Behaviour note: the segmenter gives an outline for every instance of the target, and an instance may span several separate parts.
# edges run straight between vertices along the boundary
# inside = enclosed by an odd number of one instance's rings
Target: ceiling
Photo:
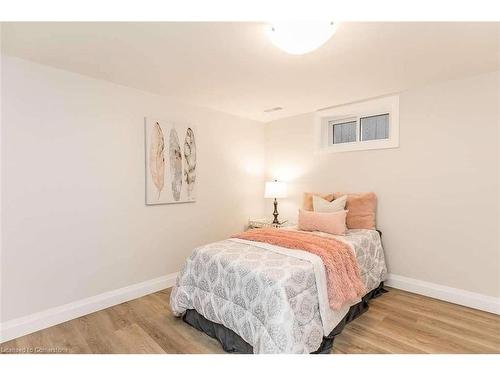
[[[274,47],[267,38],[264,23],[2,23],[2,52],[81,74],[162,95],[209,108],[265,122],[326,107],[401,91],[431,83],[500,69],[500,23],[340,23],[335,35],[320,49],[305,55],[289,55]],[[283,107],[281,111],[265,113],[266,108]]]

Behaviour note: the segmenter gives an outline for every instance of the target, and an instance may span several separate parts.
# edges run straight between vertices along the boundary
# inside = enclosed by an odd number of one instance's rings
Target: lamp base
[[[279,215],[277,207],[278,207],[278,203],[276,197],[274,200],[274,208],[273,215],[274,217],[273,224],[277,224],[277,225],[281,224],[278,219],[278,215]]]

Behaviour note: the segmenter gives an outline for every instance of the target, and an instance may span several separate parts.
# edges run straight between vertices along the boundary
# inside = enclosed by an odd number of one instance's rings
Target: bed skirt
[[[224,350],[229,353],[253,354],[253,350],[252,346],[242,339],[240,336],[230,329],[220,324],[208,320],[200,314],[194,308],[186,311],[182,319],[187,323],[197,329],[218,340],[221,344]],[[313,354],[329,354],[332,348],[335,336],[341,333],[344,327],[350,322],[355,319],[368,310],[369,306],[368,301],[381,295],[388,291],[384,289],[382,281],[379,286],[366,294],[359,303],[351,306],[347,314],[332,331],[327,337],[324,337],[320,347]]]

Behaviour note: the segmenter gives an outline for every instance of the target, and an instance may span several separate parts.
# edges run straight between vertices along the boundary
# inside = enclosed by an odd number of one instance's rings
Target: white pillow
[[[314,212],[328,213],[341,211],[345,209],[347,199],[347,195],[344,195],[338,198],[331,202],[328,201],[318,196],[313,195],[313,208]]]

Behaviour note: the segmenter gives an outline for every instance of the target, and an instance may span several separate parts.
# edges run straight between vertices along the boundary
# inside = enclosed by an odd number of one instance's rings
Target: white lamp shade
[[[286,198],[287,196],[287,187],[286,183],[277,181],[272,181],[270,182],[266,182],[265,187],[265,198]]]

